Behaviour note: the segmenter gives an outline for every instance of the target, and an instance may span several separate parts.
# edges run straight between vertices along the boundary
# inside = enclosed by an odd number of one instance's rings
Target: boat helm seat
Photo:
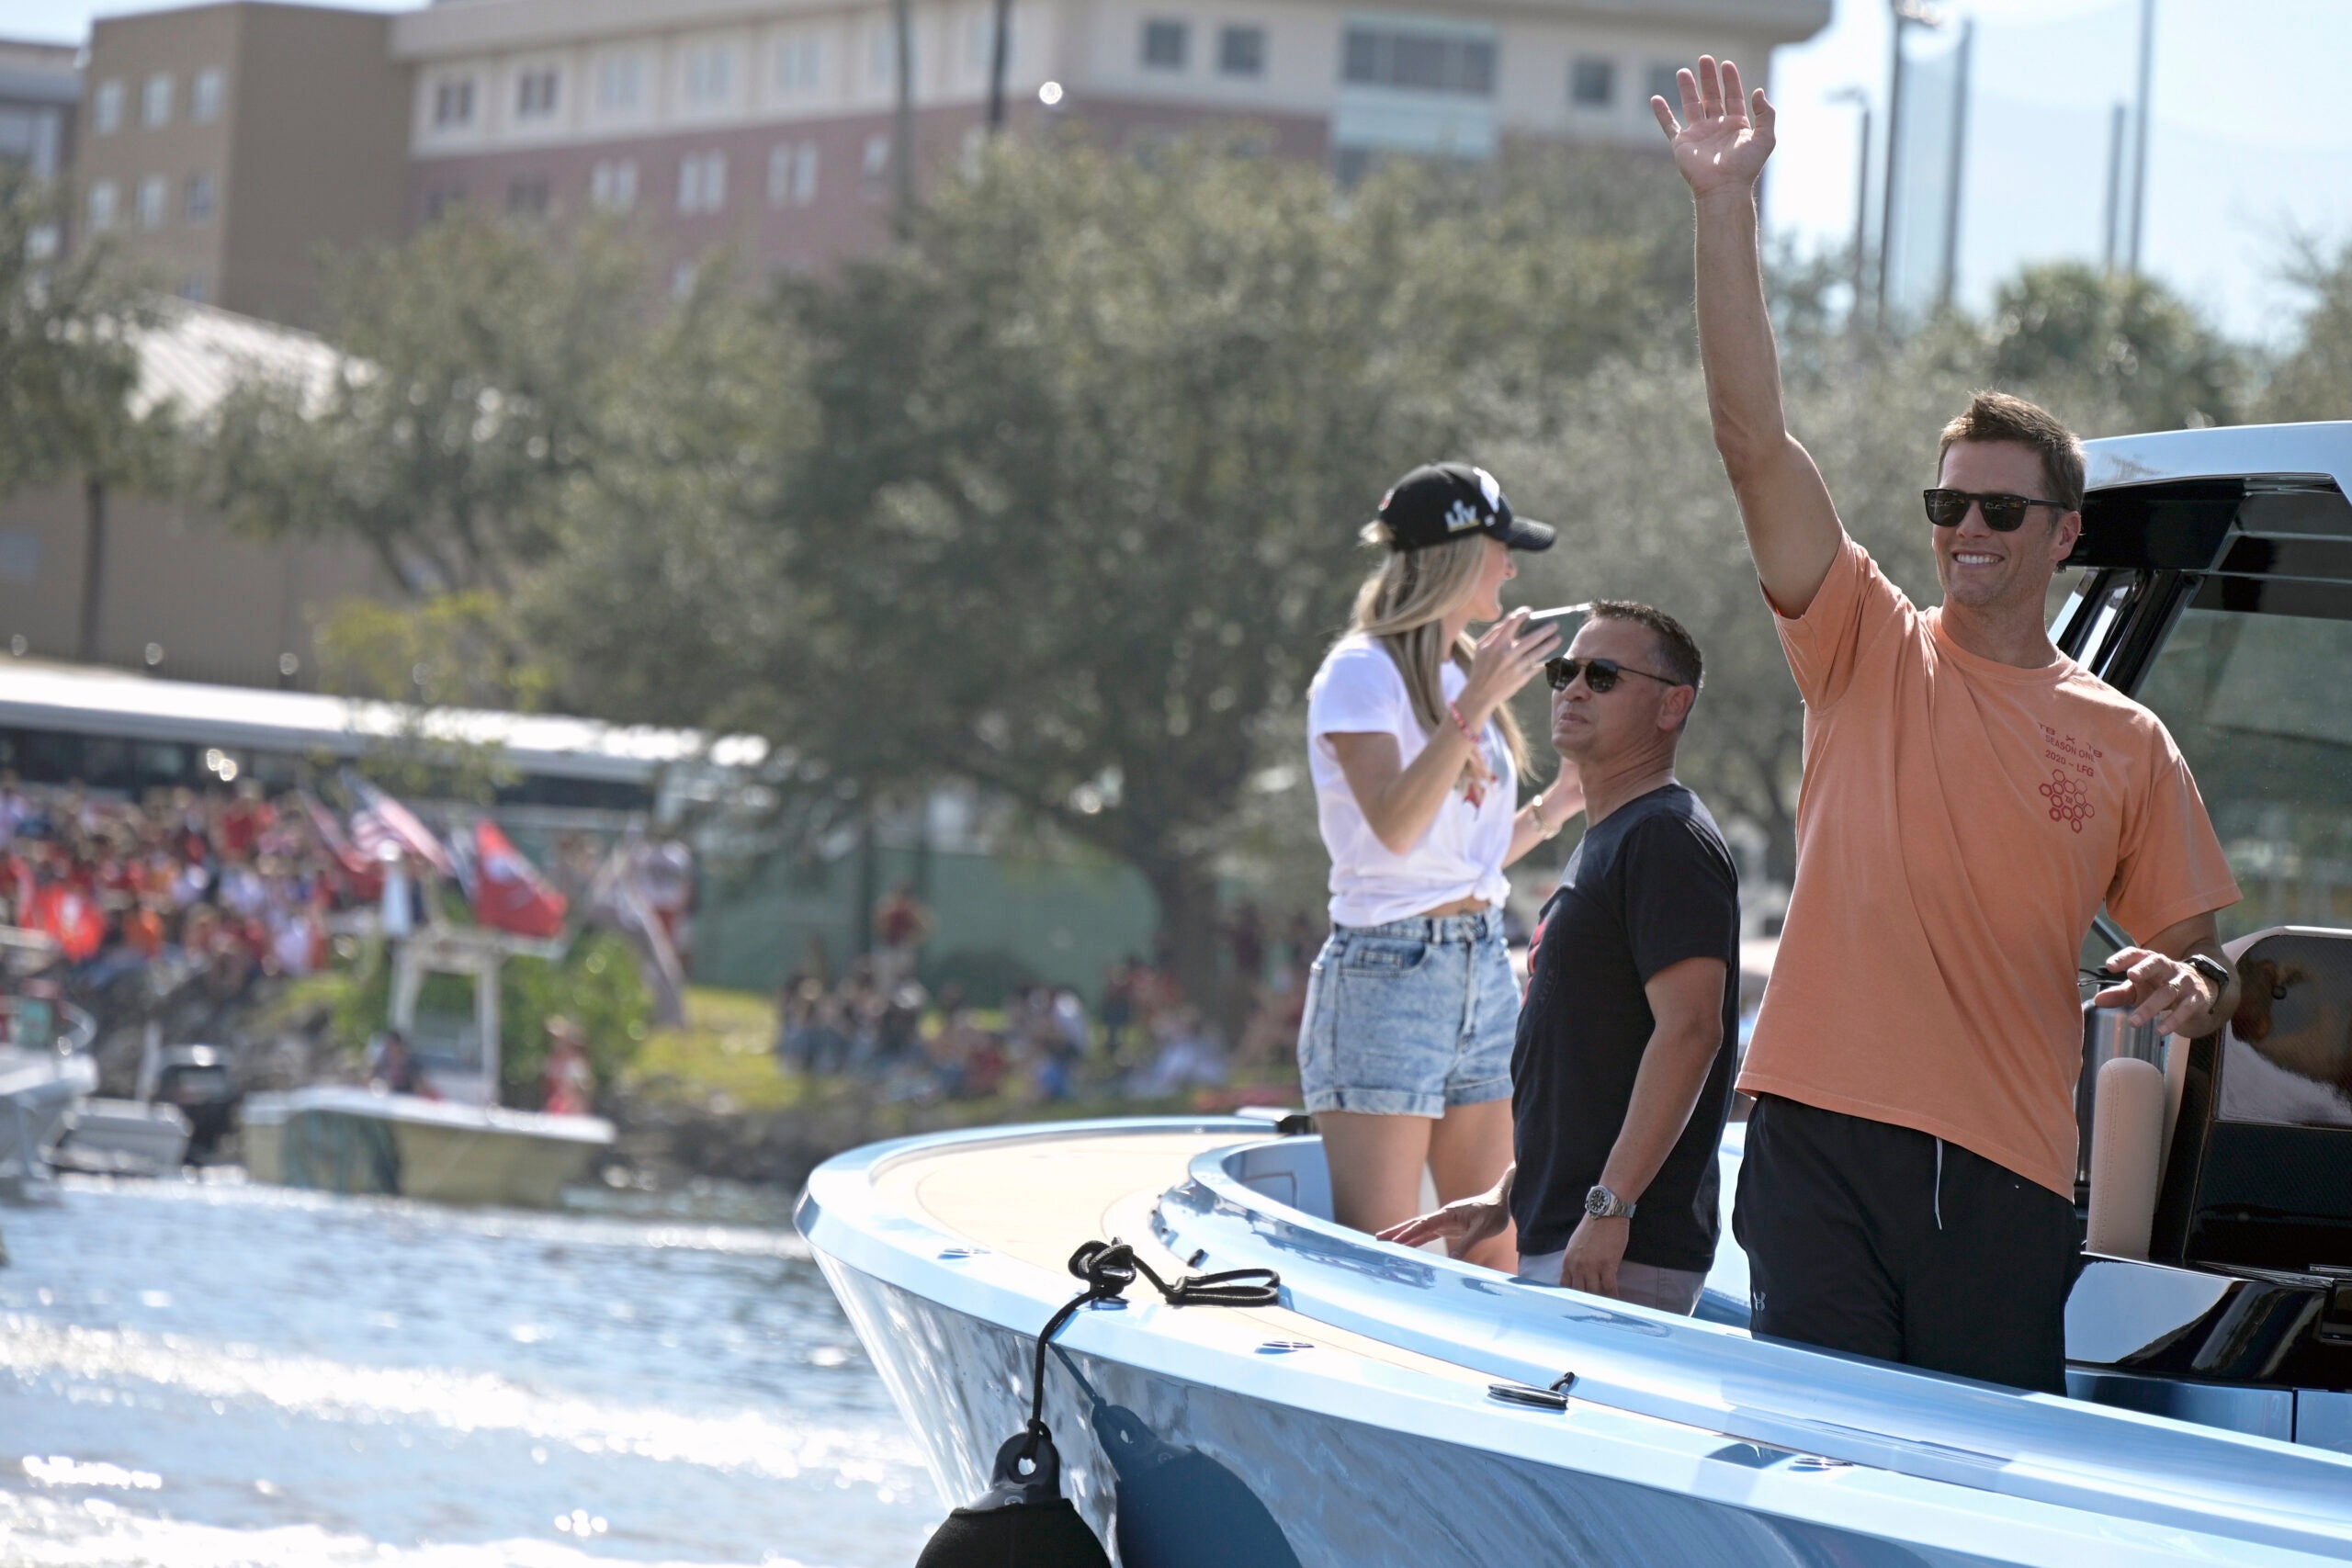
[[[2261,931],[2229,945],[2239,973],[2241,1003],[2221,1032],[2188,1043],[2185,1069],[2177,1073],[2178,1102],[2156,1207],[2149,1257],[2191,1268],[2336,1272],[2352,1280],[2352,931],[2290,927]]]

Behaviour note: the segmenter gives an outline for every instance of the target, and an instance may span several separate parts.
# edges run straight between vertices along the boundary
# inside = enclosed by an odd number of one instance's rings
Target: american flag
[[[359,805],[351,817],[351,835],[355,847],[370,861],[382,859],[387,847],[418,857],[444,875],[454,874],[455,865],[447,851],[424,824],[400,802],[358,776],[346,772],[343,781]]]

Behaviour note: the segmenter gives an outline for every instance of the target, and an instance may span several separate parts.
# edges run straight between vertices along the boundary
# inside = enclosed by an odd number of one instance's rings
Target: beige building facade
[[[161,290],[267,320],[315,325],[319,316],[322,253],[397,236],[401,230],[407,114],[405,75],[390,56],[385,16],[341,9],[236,1],[98,18],[92,26],[76,141],[77,234],[119,244]]]
[[[885,237],[898,73],[892,6],[883,0],[447,0],[392,19],[392,52],[410,70],[408,220],[420,224],[455,200],[520,213],[630,212],[682,263],[720,240],[736,240],[770,265],[808,266],[878,243]],[[1830,0],[1653,0],[1647,4],[1455,0],[1437,6],[1362,6],[1302,0],[1012,0],[1007,97],[1012,121],[1075,120],[1122,144],[1220,121],[1261,127],[1273,152],[1328,163],[1345,180],[1396,154],[1483,160],[1512,138],[1655,147],[1647,95],[1703,50],[1768,65],[1772,48],[1809,37],[1828,22]],[[912,83],[919,171],[937,170],[982,132],[990,85],[992,0],[915,0]]]

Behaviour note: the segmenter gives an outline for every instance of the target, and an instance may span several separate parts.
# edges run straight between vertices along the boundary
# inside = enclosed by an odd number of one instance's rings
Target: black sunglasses
[[[1623,674],[1640,675],[1670,686],[1688,684],[1668,677],[1623,665],[1614,660],[1603,658],[1584,659],[1562,657],[1546,660],[1544,668],[1551,689],[1565,692],[1582,673],[1591,691],[1597,694],[1605,694],[1614,689]]]
[[[2063,512],[2072,509],[2064,502],[2007,493],[1981,493],[1944,488],[1932,488],[1922,491],[1925,509],[1932,526],[1957,527],[1963,522],[1972,502],[1979,504],[1985,525],[1994,532],[2009,533],[2021,526],[2029,507],[2044,506]]]

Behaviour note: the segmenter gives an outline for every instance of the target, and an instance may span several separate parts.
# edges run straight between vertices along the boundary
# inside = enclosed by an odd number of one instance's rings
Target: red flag
[[[486,818],[478,819],[473,828],[474,874],[471,894],[475,914],[483,926],[537,939],[551,939],[563,933],[568,905],[565,897],[548,883],[495,824]]]
[[[106,928],[105,916],[93,897],[67,884],[54,882],[42,885],[31,898],[27,925],[57,940],[68,961],[80,964],[95,955],[103,943]]]

